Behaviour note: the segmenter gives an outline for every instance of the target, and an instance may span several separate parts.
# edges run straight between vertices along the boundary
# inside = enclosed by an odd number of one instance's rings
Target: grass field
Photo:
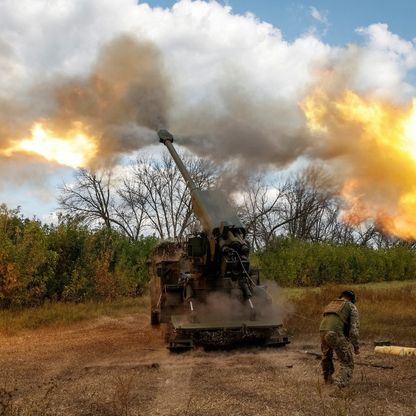
[[[65,326],[79,321],[92,319],[104,316],[108,316],[115,317],[143,310],[148,306],[148,300],[146,296],[139,298],[124,298],[110,302],[65,303],[50,303],[37,307],[18,310],[0,310],[0,333],[7,335],[13,335],[22,330],[27,329],[32,329],[49,326]]]
[[[357,306],[360,312],[361,334],[363,338],[383,339],[410,343],[415,345],[416,339],[416,316],[415,312],[416,298],[416,281],[401,281],[399,282],[383,282],[344,286],[337,285],[318,288],[305,289],[291,288],[274,291],[277,297],[284,296],[287,300],[292,312],[286,319],[286,324],[292,334],[306,333],[317,331],[323,307],[331,300],[337,297],[341,291],[347,288],[352,288],[357,294]]]
[[[357,306],[359,310],[361,319],[361,333],[363,338],[373,338],[404,342],[415,344],[416,340],[416,316],[415,312],[416,298],[416,281],[382,282],[368,284],[352,285],[348,287],[354,289],[357,295]],[[112,302],[64,303],[46,304],[39,307],[20,310],[6,310],[0,311],[0,333],[7,335],[12,335],[24,329],[32,329],[49,326],[65,326],[75,322],[97,318],[103,316],[121,316],[141,311],[146,313],[148,306],[149,298],[145,296],[140,298],[125,298]],[[318,288],[279,288],[272,284],[268,287],[277,304],[281,304],[284,310],[285,323],[291,335],[317,333],[323,306],[347,287],[335,285]]]
[[[374,356],[372,340],[387,339],[400,345],[415,345],[415,319],[416,281],[349,286],[356,290],[362,325],[363,344],[360,360],[364,362],[387,364],[394,368],[387,370],[365,366],[356,366],[352,388],[335,399],[322,384],[319,361],[299,352],[304,349],[319,351],[318,327],[322,309],[326,302],[339,295],[346,286],[334,286],[306,289],[282,289],[270,284],[276,303],[289,312],[284,322],[293,338],[288,348],[272,349],[257,348],[205,353],[197,350],[181,355],[168,354],[161,329],[150,328],[148,316],[149,297],[122,299],[110,303],[48,304],[37,308],[0,312],[0,379],[0,415],[18,416],[45,415],[135,416],[198,415],[215,416],[221,414],[232,416],[250,415],[349,416],[398,415],[413,416],[415,407],[414,378],[416,363],[414,357]]]

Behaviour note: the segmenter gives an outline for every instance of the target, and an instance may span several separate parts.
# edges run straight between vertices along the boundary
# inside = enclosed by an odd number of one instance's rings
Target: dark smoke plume
[[[88,134],[96,137],[98,144],[98,159],[111,158],[118,154],[132,151],[155,142],[155,130],[167,124],[167,112],[170,105],[169,81],[164,71],[160,54],[157,48],[149,42],[140,41],[131,35],[120,35],[101,48],[91,72],[85,77],[75,77],[60,76],[36,84],[25,97],[0,99],[0,150],[9,147],[13,141],[29,137],[31,128],[35,122],[42,122],[59,137],[72,128],[75,123],[81,123]]]
[[[253,94],[243,93],[244,80],[229,79],[230,88],[224,89],[220,92],[218,108],[213,108],[212,104],[201,101],[191,109],[188,109],[186,116],[182,114],[174,114],[171,123],[180,141],[197,154],[208,157],[221,163],[227,161],[232,160],[241,166],[242,173],[250,164],[252,171],[257,167],[278,166],[282,167],[289,164],[306,152],[309,145],[309,137],[304,132],[298,118],[299,114],[298,109],[288,102],[259,97]]]
[[[162,68],[162,62],[158,49],[148,42],[141,42],[129,35],[124,35],[115,39],[100,51],[96,64],[90,76],[86,79],[65,80],[54,85],[53,92],[57,105],[57,111],[53,119],[56,125],[66,126],[74,120],[79,120],[89,126],[93,134],[100,133],[100,156],[111,156],[118,153],[135,150],[147,144],[154,137],[148,130],[155,130],[166,125],[167,110],[170,104],[169,91],[169,82]]]

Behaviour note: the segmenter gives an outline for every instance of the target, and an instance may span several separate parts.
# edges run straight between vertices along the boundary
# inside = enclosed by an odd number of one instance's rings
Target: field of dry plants
[[[318,308],[326,297],[340,288],[290,294],[293,314],[286,320],[293,334],[292,344],[280,349],[265,349],[254,348],[223,352],[208,352],[197,350],[179,355],[172,355],[166,350],[163,340],[163,329],[152,329],[148,323],[147,302],[138,302],[136,310],[129,306],[124,313],[118,312],[75,323],[20,330],[14,333],[0,334],[0,415],[16,416],[37,415],[106,415],[110,416],[163,415],[213,416],[222,415],[288,415],[292,416],[339,415],[395,415],[414,416],[416,406],[416,389],[414,383],[416,371],[416,359],[373,355],[373,341],[380,338],[383,324],[387,329],[386,337],[398,342],[415,345],[415,318],[407,315],[414,306],[415,284],[388,290],[357,288],[363,324],[363,345],[359,361],[393,366],[393,369],[382,369],[360,365],[356,366],[352,387],[336,397],[331,396],[332,389],[321,384],[319,361],[301,350],[319,351],[317,328],[319,320]],[[385,320],[387,313],[379,306],[385,303],[393,308],[391,324]],[[380,310],[381,324],[372,332],[371,323],[377,319],[376,310]],[[403,329],[393,332],[393,320],[400,318],[401,310],[405,317],[395,325]],[[405,332],[403,328],[413,325],[412,333]],[[301,310],[308,320],[301,319]]]

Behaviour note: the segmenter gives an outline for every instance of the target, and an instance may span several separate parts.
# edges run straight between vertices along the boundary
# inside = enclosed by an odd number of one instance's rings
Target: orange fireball
[[[78,122],[74,123],[70,129],[64,134],[56,134],[42,123],[34,123],[34,125],[31,130],[31,137],[18,140],[13,140],[11,146],[3,150],[2,154],[9,156],[17,153],[34,154],[38,155],[49,161],[75,168],[87,166],[92,159],[97,155],[98,147],[95,138],[87,134],[87,130],[83,124]]]
[[[321,141],[322,157],[333,158],[339,165],[342,193],[347,206],[344,217],[347,221],[356,223],[371,218],[385,231],[404,239],[416,239],[416,99],[407,105],[396,105],[380,99],[364,98],[353,92],[348,90],[335,97],[318,88],[300,104],[305,115],[307,124],[313,139]]]

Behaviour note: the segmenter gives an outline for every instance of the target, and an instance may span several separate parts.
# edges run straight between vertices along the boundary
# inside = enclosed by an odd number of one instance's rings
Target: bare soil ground
[[[200,350],[178,355],[170,354],[165,347],[161,329],[152,329],[148,322],[148,314],[142,312],[118,318],[103,318],[62,328],[50,328],[28,331],[12,336],[0,336],[0,414],[7,415],[193,415],[203,416],[275,415],[410,415],[416,415],[416,357],[406,358],[387,356],[374,356],[371,339],[362,347],[361,361],[391,365],[395,368],[388,370],[356,365],[352,387],[332,398],[333,389],[321,384],[319,360],[298,351],[306,349],[319,351],[318,334],[293,340],[291,345],[278,349],[243,349],[225,352],[207,352]]]

